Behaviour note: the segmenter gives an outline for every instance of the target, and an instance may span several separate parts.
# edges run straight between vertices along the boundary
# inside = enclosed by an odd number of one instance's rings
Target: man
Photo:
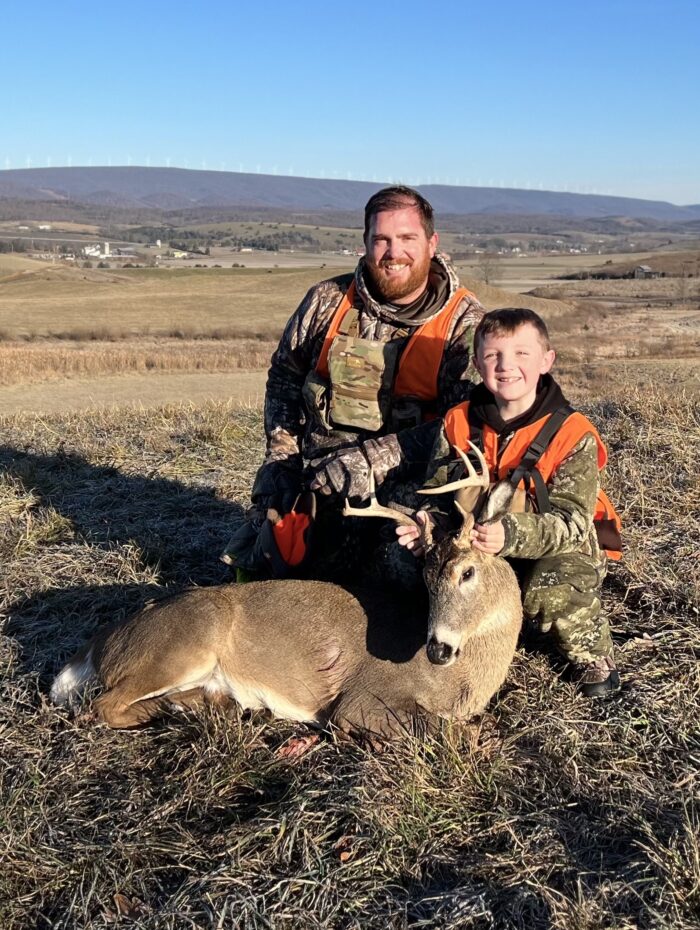
[[[366,497],[370,467],[386,501],[410,507],[411,480],[423,477],[401,468],[413,429],[433,420],[467,397],[472,385],[471,351],[473,329],[484,311],[474,295],[459,286],[454,273],[437,251],[438,237],[434,230],[432,206],[415,190],[396,185],[376,192],[365,205],[365,254],[353,274],[326,280],[310,290],[288,323],[271,363],[265,397],[266,456],[253,484],[251,522],[232,538],[223,559],[244,569],[256,567],[251,547],[254,527],[262,524],[270,507],[287,514],[303,486],[320,492],[330,503],[318,523],[343,534],[354,521],[340,521],[338,504],[345,496]],[[346,550],[341,556],[345,569],[355,564]]]

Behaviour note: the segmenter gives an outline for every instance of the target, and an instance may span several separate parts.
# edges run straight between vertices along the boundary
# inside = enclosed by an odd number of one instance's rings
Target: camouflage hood
[[[391,304],[382,304],[372,296],[366,280],[367,272],[365,258],[361,259],[356,268],[355,277],[356,288],[367,310],[383,322],[408,327],[418,327],[439,314],[452,297],[459,286],[457,275],[442,256],[436,255],[431,262],[428,300],[420,299],[414,303],[420,305],[414,309],[414,304],[407,308],[405,312]]]

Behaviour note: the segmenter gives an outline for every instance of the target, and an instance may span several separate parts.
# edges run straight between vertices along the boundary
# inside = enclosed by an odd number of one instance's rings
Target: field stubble
[[[190,372],[194,371],[227,372],[242,369],[258,369],[267,367],[276,343],[261,339],[227,338],[221,333],[218,338],[198,339],[186,338],[184,331],[179,338],[142,339],[120,342],[99,340],[81,341],[64,340],[46,343],[0,342],[0,384],[7,385],[78,378],[99,378],[106,375],[154,372]]]
[[[605,603],[614,631],[625,688],[616,700],[591,704],[576,695],[549,657],[520,649],[506,685],[486,715],[469,728],[447,725],[430,740],[408,738],[378,755],[357,744],[325,739],[295,766],[275,752],[299,727],[254,716],[203,712],[136,732],[116,733],[47,706],[45,695],[52,672],[100,624],[125,615],[154,595],[224,580],[224,569],[215,558],[242,512],[262,449],[261,412],[222,404],[53,417],[19,416],[2,420],[0,503],[0,615],[4,633],[0,647],[0,825],[0,924],[5,928],[100,928],[126,918],[149,930],[192,927],[359,928],[524,928],[528,930],[695,929],[700,913],[700,557],[698,461],[700,426],[699,404],[685,393],[618,386],[602,400],[591,400],[582,381],[571,391],[604,434],[612,453],[608,486],[624,515],[626,554],[606,581]]]

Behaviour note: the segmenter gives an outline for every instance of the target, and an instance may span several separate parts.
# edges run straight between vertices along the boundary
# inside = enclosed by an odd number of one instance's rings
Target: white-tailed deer
[[[131,727],[145,722],[169,706],[184,706],[207,699],[219,702],[234,700],[247,709],[267,708],[277,716],[322,726],[332,724],[348,732],[368,732],[387,736],[402,732],[419,718],[469,718],[481,712],[504,680],[515,650],[522,617],[520,593],[514,573],[504,560],[472,550],[469,535],[475,517],[463,510],[463,526],[458,534],[433,543],[426,538],[425,578],[429,600],[429,618],[416,604],[382,591],[352,591],[331,583],[305,580],[273,580],[195,589],[148,607],[125,622],[98,632],[55,678],[50,694],[54,703],[66,703],[91,681],[105,689],[94,704],[101,719],[112,727]],[[489,476],[482,458],[480,476],[469,465],[470,475],[460,483],[482,497]],[[377,506],[373,491],[371,507],[358,510],[363,515],[388,517],[403,522],[412,518]],[[487,510],[480,518],[495,519],[499,514]]]

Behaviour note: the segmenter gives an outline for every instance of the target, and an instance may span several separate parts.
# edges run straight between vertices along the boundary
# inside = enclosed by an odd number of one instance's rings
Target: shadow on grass
[[[193,487],[176,480],[156,476],[130,475],[115,467],[94,465],[79,455],[61,451],[51,455],[28,453],[6,446],[0,446],[0,469],[38,496],[40,506],[51,508],[70,521],[76,532],[87,544],[109,547],[129,542],[139,546],[146,564],[157,564],[163,583],[213,584],[226,578],[226,569],[217,559],[233,529],[243,518],[243,509],[237,502],[220,500],[210,486]]]
[[[25,546],[28,571],[45,576],[27,588],[33,593],[21,596],[21,581],[10,594],[9,625],[5,630],[19,643],[28,670],[44,674],[53,657],[68,652],[103,622],[110,622],[141,606],[148,599],[194,585],[207,586],[230,581],[230,571],[218,558],[235,526],[243,519],[244,510],[238,503],[219,499],[212,487],[191,485],[156,475],[129,474],[116,467],[95,465],[75,453],[35,454],[6,446],[0,446],[0,472],[38,500],[31,508],[32,522],[9,524],[4,543],[8,556],[14,556]],[[53,555],[55,565],[61,562],[61,580],[51,575]],[[105,553],[103,564],[94,554],[95,547]],[[24,536],[31,532],[37,537],[29,544]],[[76,585],[65,584],[73,573]],[[122,575],[124,583],[109,583]]]

